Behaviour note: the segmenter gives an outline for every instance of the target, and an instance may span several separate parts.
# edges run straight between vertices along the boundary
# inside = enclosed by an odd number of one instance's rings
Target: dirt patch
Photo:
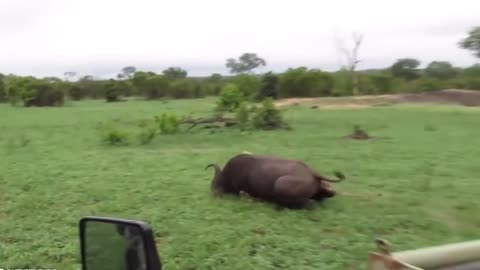
[[[480,91],[470,90],[448,89],[450,90],[433,91],[427,92],[406,94],[367,96],[345,97],[306,98],[293,98],[278,100],[274,104],[279,107],[305,105],[310,105],[310,108],[314,109],[318,108],[325,109],[357,109],[366,108],[374,106],[384,106],[396,104],[421,103],[448,104],[453,104],[467,106],[480,106]]]
[[[431,92],[427,92],[415,94],[406,94],[399,97],[400,100],[407,103],[434,103],[453,104],[457,104],[465,106],[480,106],[480,91],[459,90],[453,89],[448,90],[436,91]]]

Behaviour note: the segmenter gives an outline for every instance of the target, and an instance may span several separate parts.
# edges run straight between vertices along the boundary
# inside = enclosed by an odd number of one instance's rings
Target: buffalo
[[[336,171],[335,175],[338,179],[332,179],[322,175],[309,167],[304,161],[288,159],[272,156],[248,154],[241,153],[231,158],[225,165],[223,170],[216,164],[208,164],[205,169],[215,167],[215,174],[211,182],[211,190],[215,195],[228,194],[239,196],[241,192],[245,193],[254,198],[275,203],[278,207],[295,208],[303,208],[307,206],[310,200],[320,201],[335,196],[336,192],[332,188],[328,182],[339,182],[344,180],[345,176],[340,172]]]

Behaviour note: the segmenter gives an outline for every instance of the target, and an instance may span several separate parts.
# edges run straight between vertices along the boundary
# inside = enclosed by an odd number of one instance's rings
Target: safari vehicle
[[[151,226],[141,221],[92,216],[81,218],[80,224],[81,260],[83,270],[118,270],[122,269],[129,270],[162,270],[162,265],[156,247]],[[384,240],[377,240],[379,251],[371,252],[368,257],[368,269],[375,270],[480,270],[480,240],[445,245],[414,250],[410,250],[393,253],[390,252],[388,243]]]

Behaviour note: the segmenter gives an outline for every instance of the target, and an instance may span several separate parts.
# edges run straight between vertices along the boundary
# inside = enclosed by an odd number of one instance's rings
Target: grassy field
[[[63,270],[80,268],[78,221],[83,215],[100,215],[144,220],[153,226],[160,255],[166,269],[365,269],[367,253],[375,248],[373,242],[376,236],[393,241],[395,249],[408,249],[478,238],[480,234],[479,195],[480,109],[439,106],[388,106],[357,110],[314,110],[298,106],[285,112],[285,117],[292,124],[293,130],[244,133],[229,131],[213,134],[203,131],[187,134],[158,136],[150,145],[142,146],[135,141],[137,130],[135,123],[172,110],[185,114],[209,113],[214,105],[211,99],[170,102],[166,104],[159,102],[132,101],[116,104],[93,101],[75,103],[63,108],[15,108],[0,104],[0,267],[50,267]],[[290,211],[276,211],[272,206],[246,199],[215,199],[210,196],[209,187],[213,172],[203,168],[210,162],[224,164],[229,157],[244,150],[306,160],[310,164],[329,176],[337,169],[347,174],[347,181],[335,185],[339,191],[347,194],[333,198],[312,210]],[[99,122],[115,122],[131,132],[132,143],[127,146],[110,147],[101,144],[97,129]],[[380,139],[371,141],[354,141],[340,138],[351,132],[354,124],[359,124]]]

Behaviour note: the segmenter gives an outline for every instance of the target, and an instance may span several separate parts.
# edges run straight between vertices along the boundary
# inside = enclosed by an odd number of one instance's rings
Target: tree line
[[[97,79],[90,75],[80,76],[73,71],[64,72],[64,78],[49,77],[40,79],[30,76],[0,75],[0,102],[9,102],[13,105],[34,106],[62,106],[67,98],[74,100],[91,99],[103,99],[109,102],[121,101],[126,97],[142,97],[147,100],[197,98],[208,96],[222,95],[222,100],[234,99],[238,96],[251,100],[261,100],[267,97],[273,98],[338,96],[384,94],[439,90],[450,88],[480,90],[480,64],[465,68],[455,67],[447,61],[434,61],[427,64],[425,68],[418,68],[422,64],[419,60],[407,57],[398,60],[389,67],[381,69],[357,71],[354,67],[358,64],[357,53],[362,38],[356,35],[355,44],[352,52],[342,48],[348,58],[348,65],[335,72],[331,72],[303,67],[290,68],[282,73],[267,72],[263,74],[254,73],[256,69],[267,65],[266,60],[253,53],[245,53],[236,59],[232,58],[226,59],[225,66],[230,70],[230,75],[213,74],[207,77],[189,77],[187,71],[179,67],[171,67],[159,73],[138,70],[133,66],[123,67],[115,79]],[[460,48],[472,51],[475,56],[480,58],[480,26],[469,31],[467,36],[457,44]]]

